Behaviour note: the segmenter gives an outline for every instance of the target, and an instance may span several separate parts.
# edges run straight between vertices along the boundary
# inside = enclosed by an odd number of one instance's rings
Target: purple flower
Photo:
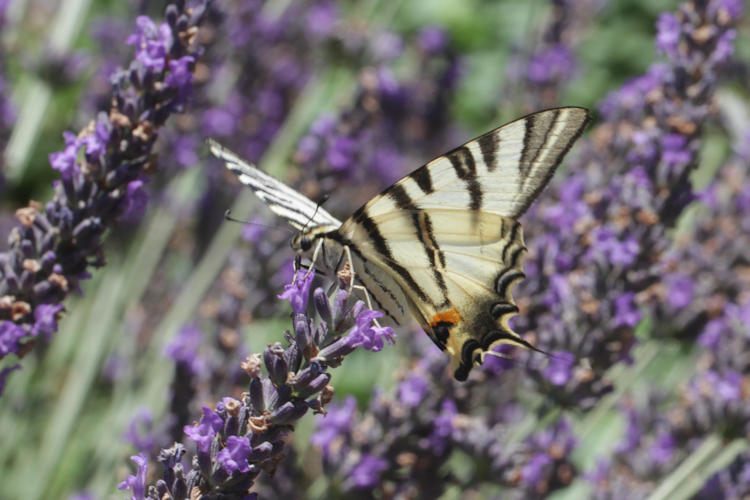
[[[156,440],[153,431],[153,416],[148,408],[141,408],[131,421],[124,436],[125,440],[136,448],[140,452],[145,453],[149,453],[154,446]]]
[[[307,31],[314,37],[320,38],[324,38],[332,33],[340,16],[338,7],[335,1],[320,1],[312,3],[305,17]]]
[[[572,175],[563,181],[559,188],[560,203],[549,206],[543,208],[544,211],[543,216],[549,223],[562,229],[568,229],[573,228],[574,224],[591,211],[584,201],[582,201],[582,197],[586,188],[584,177],[579,175]],[[557,243],[556,238],[550,238],[551,242]]]
[[[293,283],[285,286],[285,291],[277,297],[289,301],[295,314],[304,314],[307,309],[310,288],[316,272],[312,269],[309,273],[306,271],[299,272],[295,275],[295,279]]]
[[[79,173],[80,170],[76,162],[77,158],[77,154],[81,144],[78,138],[71,132],[65,131],[63,135],[65,142],[65,150],[49,154],[49,160],[52,168],[58,170],[64,180],[71,180],[75,174]]]
[[[384,341],[394,343],[395,335],[391,327],[385,327],[371,326],[372,321],[379,317],[383,316],[382,312],[365,309],[363,309],[356,317],[356,325],[347,336],[347,340],[349,345],[354,348],[359,347],[376,352],[380,351],[384,345]]]
[[[280,120],[284,118],[284,97],[278,90],[267,88],[259,92],[257,98],[257,107],[260,112],[270,120]]]
[[[569,48],[562,44],[558,44],[533,54],[528,64],[527,73],[527,77],[532,83],[541,85],[550,84],[558,82],[564,82],[572,78],[575,70],[575,59]]]
[[[35,322],[30,333],[33,337],[42,334],[49,340],[52,334],[57,332],[58,329],[57,320],[58,313],[63,310],[63,306],[60,304],[41,304],[35,309],[34,314]]]
[[[418,46],[424,51],[430,54],[435,54],[441,52],[448,45],[448,38],[445,32],[442,28],[435,26],[428,26],[420,30],[417,41]]]
[[[236,471],[244,473],[249,471],[248,457],[251,451],[250,441],[247,438],[238,436],[228,436],[225,447],[217,454],[217,462],[221,464],[225,471],[230,474]]]
[[[674,453],[676,446],[675,440],[671,433],[667,432],[661,432],[651,448],[650,453],[651,458],[658,464],[665,464],[671,459]]]
[[[515,365],[515,361],[510,355],[514,350],[514,346],[507,344],[501,344],[494,347],[493,351],[501,355],[500,356],[490,355],[491,356],[486,356],[482,364],[482,369],[485,371],[496,375],[513,368]]]
[[[428,392],[429,388],[427,383],[423,377],[415,373],[399,384],[398,391],[398,398],[406,407],[417,408],[425,396]]]
[[[328,113],[322,113],[313,123],[310,129],[311,133],[317,136],[325,136],[330,134],[334,132],[336,125],[336,120],[334,116]]]
[[[10,321],[0,321],[0,357],[3,357],[8,354],[18,352],[18,340],[22,338],[26,335],[26,331],[21,327]]]
[[[590,482],[596,484],[604,483],[607,479],[609,475],[611,470],[612,464],[606,460],[599,459],[593,469],[585,475],[585,479]]]
[[[743,375],[731,369],[719,371],[712,369],[701,373],[693,378],[690,383],[686,392],[690,407],[699,409],[707,404],[714,406],[720,406],[716,403],[729,403],[743,400]]]
[[[157,72],[161,72],[165,66],[166,56],[172,45],[172,31],[167,23],[162,23],[157,27],[155,23],[147,16],[139,16],[136,20],[137,30],[136,34],[129,36],[125,43],[136,46],[135,56],[137,61],[141,62],[147,69]]]
[[[743,378],[741,374],[733,370],[727,370],[721,375],[719,375],[715,372],[710,372],[707,374],[707,378],[715,389],[719,397],[724,401],[736,401],[741,399],[742,395],[742,388]]]
[[[352,396],[348,396],[342,405],[336,404],[331,404],[327,410],[327,414],[319,418],[316,429],[311,438],[312,443],[322,449],[324,457],[328,455],[334,442],[340,435],[348,433],[352,427],[356,408],[356,399]]]
[[[526,484],[528,489],[535,490],[534,486],[546,478],[553,461],[551,457],[545,453],[535,453],[527,463],[521,468],[521,481]]]
[[[589,252],[590,258],[598,254],[602,256],[612,264],[626,266],[630,265],[635,259],[638,254],[639,248],[639,244],[635,238],[631,236],[626,236],[623,240],[619,239],[611,229],[607,227],[600,227],[594,233],[595,241]]]
[[[683,274],[677,274],[675,275],[670,275],[667,280],[668,292],[668,302],[670,306],[676,309],[681,309],[690,305],[693,299],[694,287],[695,286],[693,280],[689,277]]]
[[[231,109],[223,108],[213,108],[203,112],[203,120],[202,127],[206,134],[210,136],[227,136],[231,134],[236,130],[237,124],[237,119]]]
[[[676,16],[671,13],[662,13],[657,22],[657,28],[656,45],[658,50],[671,57],[676,57],[677,53],[678,44],[680,40],[681,30],[680,24]]]
[[[628,153],[627,160],[635,165],[626,175],[634,176],[637,183],[646,188],[650,188],[651,183],[645,168],[638,164],[652,164],[658,156],[658,151],[654,137],[655,131],[638,130],[633,132],[631,139],[633,147]]]
[[[709,9],[724,9],[731,18],[736,19],[742,16],[744,9],[742,0],[715,0],[709,4]]]
[[[699,345],[713,350],[717,349],[727,326],[723,318],[716,318],[707,323],[703,331],[698,338]]]
[[[662,161],[671,168],[683,166],[689,163],[692,158],[692,154],[687,148],[687,139],[684,135],[678,134],[667,134],[661,139],[662,155]]]
[[[169,60],[169,74],[165,77],[165,82],[177,90],[178,97],[175,102],[175,105],[180,105],[186,102],[192,91],[193,76],[192,69],[192,65],[195,60],[192,56],[184,56],[176,60]]]
[[[750,300],[745,300],[740,304],[735,304],[731,303],[726,306],[727,317],[741,325],[746,325],[750,324]]]
[[[553,425],[534,435],[528,440],[531,445],[541,449],[548,449],[552,447],[559,447],[562,452],[566,454],[570,452],[575,446],[576,440],[572,433],[570,426],[565,419],[560,419]]]
[[[180,135],[174,139],[172,143],[175,155],[175,159],[180,166],[185,167],[190,167],[198,164],[199,158],[196,152],[197,147],[196,140],[193,136],[185,135]]]
[[[736,30],[730,30],[726,32],[717,40],[716,47],[712,55],[712,59],[717,63],[724,63],[730,59],[734,52],[734,41],[736,37]]]
[[[213,436],[222,428],[223,422],[221,418],[208,407],[202,406],[203,416],[198,425],[185,425],[184,432],[187,437],[198,444],[198,449],[204,452],[208,451]]]
[[[404,159],[395,148],[389,148],[384,145],[376,150],[373,154],[371,159],[370,166],[371,171],[376,172],[383,181],[390,183],[395,182],[403,173],[403,167]]]
[[[130,457],[136,464],[138,468],[136,475],[128,475],[125,480],[118,484],[118,489],[123,490],[131,489],[132,493],[131,500],[144,500],[146,492],[146,479],[148,464],[148,462],[145,454],[141,453]]]
[[[454,401],[450,399],[446,399],[442,401],[439,414],[435,417],[432,432],[428,439],[431,448],[435,454],[440,455],[444,454],[449,445],[451,436],[453,431],[453,421],[458,413],[456,405]]]
[[[135,222],[141,219],[145,212],[148,200],[148,195],[144,187],[144,182],[139,179],[128,182],[126,190],[126,194],[123,199],[122,212],[121,217],[125,220]]]
[[[554,385],[561,386],[566,384],[570,379],[572,375],[575,362],[575,355],[566,351],[552,351],[552,355],[549,359],[549,364],[542,374]]]
[[[622,326],[635,327],[641,319],[642,314],[635,305],[634,300],[635,294],[632,292],[625,292],[614,300],[615,312],[615,316],[614,318],[615,326]]]
[[[553,307],[562,304],[565,299],[571,295],[571,291],[570,284],[564,276],[557,274],[550,277],[550,283],[549,287],[545,292],[543,299],[543,303],[550,307]]]
[[[263,223],[261,218],[256,216],[249,220],[247,224],[243,225],[241,232],[241,236],[242,240],[248,243],[255,244],[259,244],[266,233],[266,228],[262,225]],[[287,268],[291,266],[283,266]]]
[[[104,123],[98,122],[94,125],[93,133],[86,135],[81,139],[81,143],[85,146],[85,154],[97,157],[106,153],[107,144],[110,138],[110,132]]]
[[[580,200],[584,194],[586,189],[586,182],[584,176],[573,174],[563,180],[559,188],[558,193],[561,202],[565,204],[569,204]]]
[[[601,113],[605,119],[610,120],[617,118],[616,113],[621,113],[627,110],[639,110],[643,105],[643,97],[651,92],[659,86],[664,76],[669,70],[668,66],[661,64],[653,64],[645,75],[640,76],[630,79],[619,89],[610,93],[602,102],[599,108]]]
[[[354,162],[356,153],[360,148],[353,138],[344,136],[336,136],[332,142],[326,153],[326,160],[333,171],[339,171],[346,170],[354,166]]]
[[[378,484],[382,471],[387,468],[387,462],[382,459],[366,453],[354,467],[350,474],[350,479],[357,488],[372,488]]]
[[[165,347],[165,354],[176,362],[181,363],[188,367],[193,374],[199,374],[205,371],[206,366],[202,356],[198,353],[203,340],[203,333],[194,325],[187,325],[180,330],[175,338]]]

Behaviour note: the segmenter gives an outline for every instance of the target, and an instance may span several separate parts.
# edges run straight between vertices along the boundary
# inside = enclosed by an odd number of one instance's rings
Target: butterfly
[[[360,294],[394,325],[404,325],[413,316],[437,346],[450,356],[453,375],[459,382],[499,344],[508,343],[539,350],[512,330],[507,321],[519,311],[510,292],[523,277],[522,260],[526,250],[519,218],[542,191],[590,119],[586,108],[563,107],[536,112],[494,129],[416,169],[364,204],[342,223],[304,195],[249,164],[214,141],[209,140],[210,150],[276,214],[286,219],[298,232],[291,243],[298,256],[309,258],[312,266],[325,272],[336,272],[347,266]]]

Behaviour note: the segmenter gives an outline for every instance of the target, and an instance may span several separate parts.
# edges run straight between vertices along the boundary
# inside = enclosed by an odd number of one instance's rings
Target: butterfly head
[[[336,262],[328,262],[333,259],[341,252],[329,252],[324,248],[324,242],[328,246],[335,245],[335,241],[329,241],[328,236],[335,227],[331,226],[324,225],[315,227],[302,229],[294,236],[290,242],[291,246],[298,258],[308,259],[313,267],[322,271],[328,270],[335,266]]]
[[[295,252],[300,255],[308,253],[313,247],[315,239],[309,235],[305,233],[300,232],[290,241],[290,245]]]

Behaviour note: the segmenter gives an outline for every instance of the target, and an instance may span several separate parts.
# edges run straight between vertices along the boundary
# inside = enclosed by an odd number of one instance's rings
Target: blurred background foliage
[[[261,236],[249,234],[255,228],[222,221],[224,209],[232,207],[235,216],[281,226],[208,156],[202,141],[212,135],[312,196],[331,193],[331,211],[343,218],[390,181],[385,175],[364,185],[367,173],[326,173],[317,187],[320,163],[300,173],[299,142],[321,115],[336,116],[353,103],[369,69],[385,62],[398,80],[413,82],[419,91],[418,36],[428,26],[442,29],[459,61],[455,85],[441,102],[439,136],[425,137],[425,122],[401,124],[408,133],[399,146],[400,175],[479,133],[546,105],[577,105],[596,110],[605,95],[646,70],[658,57],[653,46],[659,12],[675,10],[677,3],[669,0],[584,0],[589,17],[577,18],[563,40],[575,50],[574,75],[550,96],[534,96],[517,70],[542,45],[557,2],[544,1],[339,1],[333,30],[317,45],[291,45],[299,71],[268,109],[249,117],[225,118],[237,124],[224,128],[219,114],[237,94],[235,86],[275,78],[258,73],[273,67],[263,50],[290,50],[256,38],[263,31],[251,31],[241,43],[230,39],[243,20],[212,16],[201,34],[207,56],[197,64],[194,108],[171,121],[159,140],[157,169],[149,185],[149,207],[140,219],[124,222],[108,234],[105,265],[66,304],[67,311],[53,342],[40,344],[23,359],[23,369],[10,375],[0,406],[0,485],[0,498],[66,498],[81,492],[96,498],[118,497],[114,487],[131,470],[126,458],[137,450],[167,445],[180,427],[198,419],[201,405],[213,406],[224,395],[238,396],[245,389],[238,364],[249,352],[259,352],[289,328],[289,310],[273,297],[290,278],[289,231],[263,228]],[[62,131],[82,129],[107,102],[109,70],[130,60],[133,49],[124,42],[141,13],[161,19],[163,2],[83,0],[11,0],[4,5],[5,20],[1,30],[3,94],[13,108],[13,118],[0,129],[0,147],[5,153],[0,190],[0,227],[4,235],[14,224],[13,212],[31,200],[48,200],[57,171],[51,170],[47,155],[62,148]],[[625,424],[617,405],[624,392],[659,384],[669,394],[688,379],[698,356],[692,342],[664,339],[645,343],[636,353],[635,367],[614,367],[615,397],[602,404],[574,456],[582,470],[587,470],[623,436]],[[380,353],[358,352],[332,374],[337,397],[354,395],[364,409],[374,390],[393,391],[397,373],[407,365],[409,332],[402,332],[396,345]],[[174,422],[174,396],[183,380],[165,349],[188,324],[202,332],[189,352],[206,364],[180,417],[188,421]],[[749,32],[746,22],[738,28],[735,77],[718,96],[729,116],[747,127]],[[700,168],[693,175],[704,186],[731,151],[727,131],[714,125],[703,135]],[[315,418],[301,421],[293,438],[298,463],[311,469],[309,497],[327,498],[327,479],[315,476],[317,451],[308,444]],[[252,2],[241,8],[227,0],[215,4],[252,18],[251,9],[262,9],[267,17],[281,16],[295,1]],[[394,55],[374,55],[370,48],[386,35],[402,39],[405,48]],[[636,331],[641,340],[657,337],[647,317]],[[238,108],[249,113],[262,102],[246,98]],[[580,478],[567,494],[570,499],[586,491]],[[444,498],[459,498],[462,492],[449,489]],[[499,492],[479,490],[474,499]],[[681,227],[690,230],[691,218],[685,216]],[[248,131],[257,146],[247,146]],[[451,465],[461,471],[460,456]]]

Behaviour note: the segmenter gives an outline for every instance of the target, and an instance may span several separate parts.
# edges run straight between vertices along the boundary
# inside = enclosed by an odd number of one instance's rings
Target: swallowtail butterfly
[[[449,353],[455,379],[465,380],[473,366],[482,362],[486,353],[499,344],[508,343],[536,349],[509,328],[508,319],[519,311],[511,294],[513,286],[523,279],[522,259],[526,250],[519,219],[544,188],[590,118],[585,108],[564,107],[533,113],[491,131],[425,164],[367,202],[342,223],[302,194],[252,166],[214,141],[208,142],[213,153],[274,212],[300,231],[291,243],[298,255],[311,259],[312,266],[324,272],[336,272],[348,263],[359,293],[396,325],[404,325],[413,316],[440,349]]]

